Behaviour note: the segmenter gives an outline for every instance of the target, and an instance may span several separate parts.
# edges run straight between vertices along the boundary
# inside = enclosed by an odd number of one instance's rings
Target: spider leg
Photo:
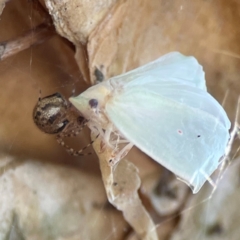
[[[79,150],[75,150],[66,144],[63,139],[66,137],[76,137],[82,130],[86,125],[88,123],[86,122],[80,126],[75,124],[70,126],[66,126],[68,127],[61,132],[62,133],[57,134],[56,139],[59,144],[66,149],[66,150],[70,155],[75,156],[84,156],[92,154],[90,153],[82,153],[85,149],[92,145],[92,144],[98,136],[88,144],[86,146]]]
[[[98,136],[98,134],[95,139],[91,141],[91,142],[81,149],[79,150],[75,150],[67,145],[63,140],[64,139],[62,138],[67,136],[62,136],[62,134],[61,133],[56,136],[57,140],[57,141],[61,146],[65,148],[68,153],[73,156],[84,156],[93,154],[91,152],[87,153],[81,153],[90,146],[91,146]]]
[[[80,134],[83,129],[87,124],[87,121],[81,124],[82,125],[76,124],[71,124],[71,123],[66,126],[66,128],[59,134],[62,134],[62,137],[75,137]]]

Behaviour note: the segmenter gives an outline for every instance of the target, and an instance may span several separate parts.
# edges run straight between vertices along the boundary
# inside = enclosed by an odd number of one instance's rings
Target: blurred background
[[[170,51],[179,51],[184,54],[195,56],[205,71],[208,90],[224,107],[233,124],[234,122],[240,90],[239,74],[240,64],[240,2],[232,0],[227,1],[219,0],[206,1],[175,0],[169,1],[163,0],[61,1],[54,0],[38,1],[1,1],[0,40],[0,114],[1,118],[0,131],[1,166],[0,185],[0,240],[14,239],[105,240],[133,240],[138,238],[130,226],[124,219],[121,212],[117,210],[108,202],[101,176],[98,159],[93,150],[91,156],[79,157],[69,156],[63,148],[57,144],[54,136],[43,133],[35,126],[32,117],[32,111],[39,98],[58,92],[67,98],[80,93],[91,85],[149,62]],[[177,181],[173,175],[135,148],[130,153],[128,158],[137,166],[142,183],[139,192],[143,203],[156,225],[156,230],[160,239],[186,240],[191,239],[226,239],[238,240],[240,235],[239,228],[240,221],[237,204],[240,200],[239,187],[239,166],[237,156],[219,183],[216,193],[211,197],[212,187],[208,184],[196,195],[192,195],[188,188]],[[26,49],[9,56],[3,57],[10,40],[17,39],[14,48],[23,45],[24,36],[28,36],[29,41],[35,43]],[[74,147],[80,149],[89,143],[90,139],[88,129],[84,129],[80,136],[70,142]],[[240,141],[235,140],[231,157],[236,153]],[[39,26],[44,23],[38,36]]]

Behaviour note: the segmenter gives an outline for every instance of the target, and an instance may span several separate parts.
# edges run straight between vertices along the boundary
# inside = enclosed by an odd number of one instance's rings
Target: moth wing
[[[150,85],[146,79],[146,84],[142,84],[130,85],[127,84],[121,92],[113,97],[106,105],[106,114],[122,135],[131,142],[148,155],[182,179],[192,187],[194,193],[198,192],[206,180],[206,176],[210,176],[215,171],[219,164],[219,160],[224,154],[229,137],[229,131],[230,123],[225,112],[222,108],[211,95],[204,91],[195,87],[187,86],[178,82],[174,85],[168,84],[166,89],[166,85],[157,84],[155,79]],[[178,93],[175,96],[177,89]]]
[[[171,52],[145,65],[140,67],[121,75],[112,78],[115,82],[124,80],[125,83],[130,82],[136,79],[136,76],[147,76],[151,75],[153,77],[158,77],[159,81],[171,81],[171,80],[175,81],[192,86],[194,86],[206,91],[205,75],[202,69],[202,67],[194,57],[189,57],[185,56],[178,52]],[[161,79],[159,79],[159,76],[161,76]]]

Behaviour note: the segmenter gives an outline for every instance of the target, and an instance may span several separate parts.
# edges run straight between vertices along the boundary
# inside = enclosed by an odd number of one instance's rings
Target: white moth
[[[135,145],[156,161],[171,171],[192,188],[193,193],[197,193],[208,178],[218,167],[225,150],[229,137],[230,122],[223,108],[206,90],[204,74],[202,67],[194,57],[187,57],[177,52],[173,52],[163,56],[156,60],[136,69],[115,77],[91,87],[77,97],[70,98],[71,102],[89,122],[88,126],[94,131],[98,131],[104,143],[116,150],[111,139],[111,134],[117,134],[128,141],[126,147],[113,156],[109,163],[114,164]]]

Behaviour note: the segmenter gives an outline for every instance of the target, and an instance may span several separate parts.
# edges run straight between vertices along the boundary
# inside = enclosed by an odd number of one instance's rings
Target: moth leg
[[[117,152],[120,139],[120,135],[115,133],[112,134],[114,134],[118,137],[117,138],[114,142],[114,140],[111,141],[111,144],[115,146],[113,150],[113,152]]]
[[[104,140],[107,144],[111,146],[110,142],[110,138],[111,134],[113,131],[113,127],[112,123],[109,123],[106,128],[104,136]]]
[[[113,158],[109,160],[109,166],[113,166],[119,162],[119,161],[125,157],[134,145],[133,143],[128,143],[127,145],[122,148],[124,149],[120,149],[122,150],[118,152],[116,156],[115,154]]]
[[[103,138],[104,136],[104,132],[100,125],[95,124],[91,124],[90,122],[87,124],[91,131],[95,136],[98,135]]]
[[[119,148],[119,144],[128,144],[129,142],[129,140],[127,140],[121,137],[120,134],[116,133],[114,133],[117,137],[117,139],[116,140],[112,140],[111,143],[111,144],[115,146],[113,152],[117,152]]]
[[[110,147],[110,148],[114,149],[114,147],[111,143],[111,135],[113,131],[113,126],[110,122],[106,127],[106,128],[103,134],[102,139],[103,141],[101,143],[101,150],[103,151],[107,148],[105,147]],[[102,131],[103,133],[103,130]]]
[[[100,145],[100,153],[104,151],[105,149],[106,144],[102,140],[104,137],[104,132],[102,128],[100,126],[96,125],[88,125],[88,127],[89,127],[91,131],[91,136],[93,136],[91,137],[96,136],[95,139],[96,139],[99,135],[101,140]]]
[[[112,144],[116,145],[120,144],[124,144],[125,142],[125,144],[130,142],[127,140],[122,140],[124,139],[120,140],[119,139],[115,141],[112,141]]]

